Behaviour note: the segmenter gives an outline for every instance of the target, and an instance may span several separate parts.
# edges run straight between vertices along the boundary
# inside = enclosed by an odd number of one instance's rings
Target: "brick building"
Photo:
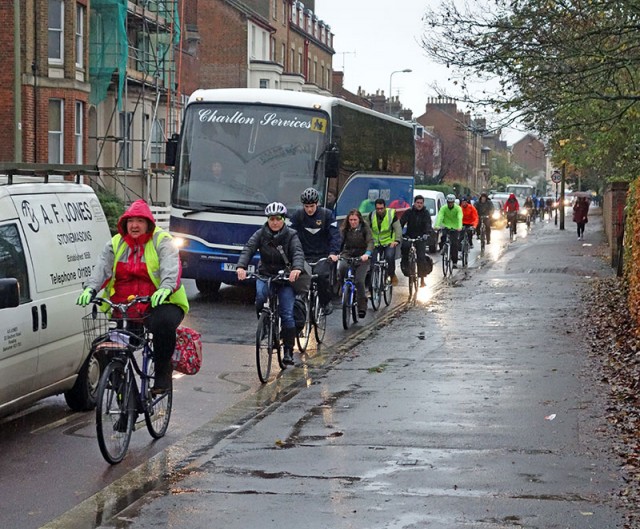
[[[89,15],[87,0],[32,0],[19,2],[0,2],[0,21],[6,29],[0,35],[0,102],[0,120],[6,125],[0,129],[0,161],[52,164],[84,164],[87,145],[86,128],[89,95],[91,90],[88,68],[89,53],[87,43]],[[20,42],[19,48],[14,45],[14,41]]]
[[[543,142],[531,134],[527,134],[512,145],[512,160],[520,166],[523,170],[523,177],[535,180],[548,174],[546,148]]]

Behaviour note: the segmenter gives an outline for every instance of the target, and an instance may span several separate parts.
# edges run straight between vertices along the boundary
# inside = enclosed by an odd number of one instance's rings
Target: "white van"
[[[444,193],[438,191],[419,189],[414,189],[414,197],[420,195],[424,197],[425,208],[428,210],[431,216],[432,226],[435,226],[435,222],[439,209],[446,205],[446,198]],[[437,246],[437,234],[434,233],[432,237],[430,237],[428,244],[428,251],[431,253],[435,253]]]
[[[0,186],[0,335],[0,416],[24,407],[43,397],[64,393],[68,405],[75,410],[90,410],[95,404],[95,394],[100,373],[99,363],[85,350],[81,319],[85,312],[75,301],[110,235],[105,215],[95,193],[89,186],[73,183],[21,183]]]

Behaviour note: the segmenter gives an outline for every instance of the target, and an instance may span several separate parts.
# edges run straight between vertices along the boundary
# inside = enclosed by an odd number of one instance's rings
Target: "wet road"
[[[0,527],[35,528],[63,513],[147,461],[154,455],[171,445],[177,446],[189,434],[214,418],[224,416],[224,412],[261,388],[255,372],[253,340],[255,331],[252,292],[250,288],[224,288],[216,300],[199,297],[192,282],[187,283],[193,310],[184,323],[202,331],[205,348],[205,364],[198,376],[177,378],[175,385],[174,411],[168,436],[153,443],[144,429],[133,436],[128,456],[122,464],[112,468],[102,460],[96,445],[93,413],[70,413],[61,398],[49,398],[19,414],[0,420],[0,495],[3,499],[0,511]],[[395,290],[392,306],[375,313],[370,308],[366,321],[346,332],[341,328],[339,309],[330,317],[326,340],[326,346],[338,346],[350,337],[366,336],[372,327],[371,323],[402,309],[406,288],[401,286]],[[428,301],[442,281],[437,255],[436,264],[425,289],[420,290],[420,301]],[[503,230],[495,234],[493,244],[487,248],[487,260],[497,259],[503,250],[505,234]],[[317,351],[312,340],[308,356],[301,359],[307,362],[323,362],[322,350]],[[520,225],[521,242],[526,242],[526,230]],[[455,278],[473,272],[457,271]],[[276,380],[270,385],[277,389],[280,381]]]

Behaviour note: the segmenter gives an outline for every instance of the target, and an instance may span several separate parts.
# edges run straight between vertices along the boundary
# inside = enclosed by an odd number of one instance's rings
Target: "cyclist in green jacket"
[[[447,206],[440,209],[437,216],[434,227],[437,229],[441,228],[445,228],[440,243],[441,248],[443,244],[446,230],[453,230],[461,233],[463,215],[462,208],[455,203],[455,195],[449,193],[446,197],[447,202]],[[457,268],[459,233],[450,235],[449,241],[451,249],[451,257],[453,264],[453,268]]]

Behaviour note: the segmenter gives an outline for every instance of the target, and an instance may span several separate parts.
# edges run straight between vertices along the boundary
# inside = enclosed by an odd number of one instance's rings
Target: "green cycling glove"
[[[90,287],[86,287],[77,299],[75,304],[85,307],[94,299],[96,295],[96,291]]]
[[[161,288],[152,294],[151,299],[151,307],[154,308],[164,303],[168,299],[172,292],[170,289],[165,288]]]

